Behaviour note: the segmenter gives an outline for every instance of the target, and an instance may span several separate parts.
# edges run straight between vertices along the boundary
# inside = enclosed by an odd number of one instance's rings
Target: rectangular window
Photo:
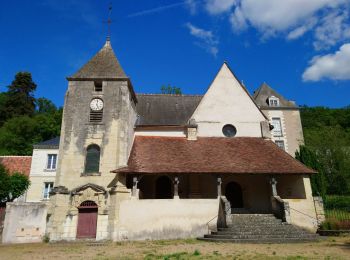
[[[282,134],[282,127],[280,118],[272,118],[272,123],[271,123],[273,127],[273,128],[272,132],[273,136],[278,137],[284,136]]]
[[[103,89],[102,85],[102,81],[95,81],[94,83],[95,91],[97,92],[101,92]]]
[[[47,166],[46,169],[50,170],[54,170],[56,169],[57,155],[58,154],[48,154]]]
[[[50,194],[49,194],[53,187],[54,183],[52,182],[45,182],[44,185],[43,199],[49,199]]]
[[[284,141],[282,140],[276,140],[275,142],[277,146],[283,150],[285,150]]]

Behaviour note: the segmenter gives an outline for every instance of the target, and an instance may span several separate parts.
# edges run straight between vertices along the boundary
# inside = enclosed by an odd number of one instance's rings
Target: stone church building
[[[102,49],[77,72],[68,78],[68,88],[65,97],[61,137],[34,146],[31,176],[32,185],[27,194],[26,203],[42,203],[46,206],[47,222],[44,231],[52,241],[81,239],[114,240],[166,239],[171,238],[202,237],[210,231],[234,225],[235,218],[269,216],[304,230],[315,231],[317,227],[317,212],[310,184],[310,175],[316,173],[293,158],[296,150],[304,142],[299,110],[295,103],[284,98],[265,83],[251,95],[235,75],[226,62],[221,67],[204,95],[136,94],[131,81],[122,68],[108,39]]]

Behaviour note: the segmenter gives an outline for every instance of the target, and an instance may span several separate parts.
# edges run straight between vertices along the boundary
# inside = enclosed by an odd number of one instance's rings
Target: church
[[[128,240],[163,239],[198,237],[215,240],[215,231],[235,227],[235,221],[245,219],[264,226],[264,219],[270,223],[296,229],[295,234],[309,238],[313,237],[318,225],[317,204],[311,192],[310,175],[318,174],[293,158],[295,153],[304,141],[298,105],[286,99],[264,83],[251,95],[230,68],[227,62],[223,63],[204,95],[146,94],[136,94],[131,81],[120,64],[108,38],[101,50],[76,73],[68,77],[68,87],[65,98],[61,132],[61,136],[34,146],[30,178],[32,184],[26,195],[26,203],[43,205],[44,226],[36,229],[38,234],[45,234],[53,241],[83,239],[119,241]],[[295,241],[300,237],[292,236]]]

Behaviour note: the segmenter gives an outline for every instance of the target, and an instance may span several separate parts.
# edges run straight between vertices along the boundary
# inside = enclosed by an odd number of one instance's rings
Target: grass
[[[293,260],[316,259],[349,259],[350,251],[350,237],[335,237],[324,241],[304,244],[243,244],[221,243],[211,243],[200,241],[194,239],[151,241],[103,243],[97,247],[82,242],[70,243],[52,243],[32,244],[10,245],[0,245],[0,260],[15,259],[68,259],[70,260],[79,259],[90,260],[88,259],[102,260],[121,259],[125,260],[130,259],[163,260],[190,260],[209,259],[213,260],[230,259],[254,259]]]

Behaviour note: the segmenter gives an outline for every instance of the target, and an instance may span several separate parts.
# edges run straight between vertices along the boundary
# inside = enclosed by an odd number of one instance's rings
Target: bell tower
[[[126,165],[128,157],[132,144],[134,132],[134,125],[137,117],[135,108],[137,100],[130,80],[126,75],[113,50],[108,36],[106,43],[98,53],[79,70],[68,78],[68,89],[66,93],[63,115],[60,141],[59,156],[55,186],[51,198],[51,216],[49,224],[50,237],[52,240],[75,239],[77,227],[79,227],[79,207],[88,201],[95,204],[98,209],[96,239],[106,239],[111,232],[112,224],[114,202],[112,196],[116,186],[115,175],[109,172],[114,169]],[[119,186],[123,186],[122,182]]]

